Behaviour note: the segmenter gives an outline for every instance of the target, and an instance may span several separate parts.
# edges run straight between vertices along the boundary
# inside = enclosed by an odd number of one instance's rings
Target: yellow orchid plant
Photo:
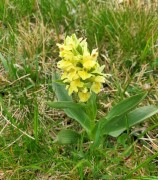
[[[87,133],[89,138],[93,143],[95,147],[99,145],[105,134],[117,137],[123,132],[132,126],[143,121],[148,118],[152,116],[158,112],[158,108],[152,105],[150,105],[134,109],[146,96],[148,94],[144,92],[130,97],[120,102],[113,107],[112,108],[105,117],[100,118],[102,119],[97,120],[97,108],[96,99],[97,95],[101,90],[106,79],[105,79],[107,75],[103,73],[104,66],[100,66],[97,60],[98,54],[98,50],[96,49],[92,50],[92,52],[89,51],[86,39],[80,38],[79,40],[74,33],[72,36],[67,36],[65,39],[63,44],[57,44],[60,51],[59,55],[61,59],[57,64],[57,66],[61,71],[61,76],[57,73],[53,73],[53,88],[57,98],[58,102],[46,102],[51,107],[59,109],[63,109],[68,116],[73,119],[80,123],[80,124],[84,129]],[[80,140],[80,135],[78,132],[64,129],[57,136],[56,142],[57,141],[62,144],[67,144],[76,143],[79,138]],[[73,101],[72,94],[77,94],[79,102],[77,103]],[[62,80],[62,84],[60,83]]]
[[[104,65],[100,67],[100,66],[97,61],[98,54],[97,49],[92,50],[90,54],[87,44],[86,40],[81,39],[83,38],[77,39],[77,38],[75,34],[74,33],[71,37],[69,36],[65,38],[64,44],[57,44],[60,50],[60,55],[59,55],[62,59],[62,60],[58,62],[57,67],[61,69],[63,72],[61,79],[66,85],[66,89],[68,90],[68,94],[70,95],[75,92],[76,94],[77,92],[80,102],[87,102],[93,92],[97,94],[101,91],[102,85],[105,81],[105,74],[101,72],[104,70]]]

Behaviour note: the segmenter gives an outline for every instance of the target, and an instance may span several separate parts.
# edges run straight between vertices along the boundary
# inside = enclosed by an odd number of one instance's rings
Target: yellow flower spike
[[[65,39],[63,44],[56,44],[59,48],[60,52],[60,56],[62,59],[57,65],[62,71],[63,69],[63,73],[61,77],[62,81],[66,84],[66,89],[68,90],[68,94],[70,95],[75,92],[76,93],[77,93],[79,98],[81,102],[87,102],[90,97],[92,92],[96,93],[96,94],[100,92],[102,85],[105,81],[105,77],[106,75],[102,72],[105,66],[100,66],[97,61],[98,53],[98,49],[94,49],[90,54],[86,40],[86,39],[83,40],[82,38],[78,39],[74,33],[72,36],[67,36]]]
[[[90,95],[90,92],[84,92],[86,93],[82,92],[79,92],[78,95],[81,102],[87,102],[90,97],[91,93]]]
[[[78,71],[79,76],[84,80],[85,80],[91,77],[93,75],[89,73],[83,70],[84,71]]]
[[[97,82],[94,82],[91,87],[91,89],[94,93],[98,94],[101,90],[101,86],[102,87],[101,83]]]

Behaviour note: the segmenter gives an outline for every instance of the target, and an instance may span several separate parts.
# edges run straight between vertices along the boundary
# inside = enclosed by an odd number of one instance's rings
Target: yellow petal
[[[76,48],[82,39],[77,39],[76,35],[74,34],[71,36],[67,36],[64,42],[65,46],[66,46],[72,49]]]
[[[68,86],[67,84],[65,89],[67,90],[69,88],[69,84]]]
[[[102,87],[101,83],[97,82],[94,82],[91,87],[91,89],[94,93],[98,94],[101,90],[101,86]]]
[[[74,92],[78,92],[78,90],[77,86],[74,86],[70,84],[68,91],[69,96],[70,95]]]
[[[96,63],[95,61],[91,60],[84,59],[83,62],[83,66],[84,68],[89,70],[90,69],[94,67],[95,67]]]
[[[61,81],[62,80],[67,78],[67,72],[64,72],[61,77]]]
[[[84,83],[79,80],[81,79],[77,79],[75,80],[70,83],[72,85],[70,86],[83,87]]]
[[[71,81],[79,78],[79,76],[76,71],[77,70],[73,69],[67,74],[67,78]]]
[[[60,51],[63,51],[64,49],[64,45],[62,44],[57,43],[56,45],[58,46]]]
[[[85,102],[89,100],[87,99],[89,99],[91,94],[89,92],[83,93],[85,92],[79,92],[78,95],[81,102]]]
[[[102,72],[105,67],[105,65],[101,66],[97,63],[96,64],[95,70],[91,73],[99,74],[97,75],[105,76],[107,74],[102,73]]]
[[[104,83],[105,81],[105,77],[101,76],[96,76],[94,79],[95,83],[96,82]]]
[[[57,63],[57,67],[64,70],[68,70],[72,68],[73,66],[71,62],[63,60],[62,60]]]
[[[91,74],[86,72],[87,71],[82,70],[84,71],[78,71],[79,76],[84,80],[90,78],[92,75]]]
[[[81,88],[79,87],[83,87],[84,83],[82,82],[78,79],[77,79],[73,81],[72,80],[69,86],[68,94],[70,95],[74,92],[78,92],[78,87]]]
[[[93,49],[91,55],[92,59],[95,60],[97,59],[98,55],[97,49]]]
[[[89,50],[88,49],[86,40],[83,40],[81,43],[81,44],[83,51],[83,57],[90,56]]]
[[[74,56],[74,54],[69,50],[63,50],[62,52],[61,50],[59,56],[64,59],[67,60],[72,60]]]
[[[88,92],[88,89],[86,87],[81,91],[84,93]]]

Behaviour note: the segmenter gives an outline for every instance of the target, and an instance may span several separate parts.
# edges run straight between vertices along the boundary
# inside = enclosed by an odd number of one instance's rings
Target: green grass
[[[158,152],[158,143],[157,139],[158,121],[158,117],[155,116],[144,123],[133,128],[116,139],[107,136],[101,145],[94,150],[90,144],[85,138],[76,145],[61,146],[53,142],[59,130],[66,128],[75,129],[81,132],[82,130],[78,124],[70,119],[61,111],[55,111],[46,106],[46,101],[52,101],[55,99],[52,87],[52,74],[56,68],[56,64],[59,59],[58,54],[57,42],[62,42],[65,35],[70,35],[75,32],[78,37],[86,37],[91,49],[98,47],[100,55],[99,58],[100,63],[106,65],[105,72],[112,75],[105,86],[103,91],[98,97],[98,117],[102,117],[110,108],[120,100],[142,91],[149,91],[148,96],[141,104],[158,104],[157,82],[157,66],[158,62],[157,55],[158,18],[157,9],[152,5],[149,9],[147,6],[139,7],[137,1],[132,5],[121,4],[120,6],[112,5],[107,1],[61,0],[57,1],[16,0],[9,1],[1,0],[0,5],[0,94],[1,99],[0,104],[0,179],[26,180],[37,179],[80,179],[158,179]]]

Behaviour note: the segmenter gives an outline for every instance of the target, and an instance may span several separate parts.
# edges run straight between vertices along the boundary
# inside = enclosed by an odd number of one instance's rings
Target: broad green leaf
[[[87,132],[88,134],[90,131],[90,126],[91,128],[90,124],[90,120],[86,113],[85,112],[82,108],[76,108],[78,109],[74,108],[70,108],[68,109],[64,109],[64,111],[70,118],[74,119],[81,124],[81,125]]]
[[[132,96],[122,101],[113,107],[110,111],[106,117],[107,121],[109,119],[115,118],[114,117],[122,115],[128,112],[134,108],[144,99],[147,94],[148,93],[140,93],[140,94]]]
[[[146,106],[138,108],[130,112],[126,115],[112,118],[109,122],[105,124],[103,128],[104,134],[108,134],[114,137],[116,137],[118,136],[124,131],[130,127],[143,121],[148,118],[149,118],[157,113],[158,113],[158,107],[152,106],[154,105],[148,105],[150,106]]]
[[[71,109],[78,108],[83,108],[86,106],[79,104],[75,103],[71,101],[65,101],[53,102],[49,102],[48,100],[47,105],[48,105],[53,108],[60,109],[73,108]]]
[[[60,76],[56,73],[54,73],[53,76],[53,89],[55,93],[58,100],[59,101],[72,101],[71,95],[70,97],[68,94],[68,93],[65,88],[65,85],[61,84],[55,81],[59,81],[60,80]]]
[[[55,141],[56,142],[62,145],[75,144],[77,143],[80,138],[80,133],[79,135],[76,131],[65,129],[67,130],[62,130],[59,132]]]
[[[74,119],[81,124],[81,125],[89,134],[90,128],[90,120],[84,109],[85,108],[64,108],[64,112],[71,118]],[[65,90],[65,86],[61,84],[55,82],[56,80],[60,80],[60,76],[56,73],[54,73],[53,76],[53,80],[54,80],[53,84],[53,88],[55,93],[58,100],[59,101],[64,101],[73,102],[71,96],[69,96],[67,91]]]

